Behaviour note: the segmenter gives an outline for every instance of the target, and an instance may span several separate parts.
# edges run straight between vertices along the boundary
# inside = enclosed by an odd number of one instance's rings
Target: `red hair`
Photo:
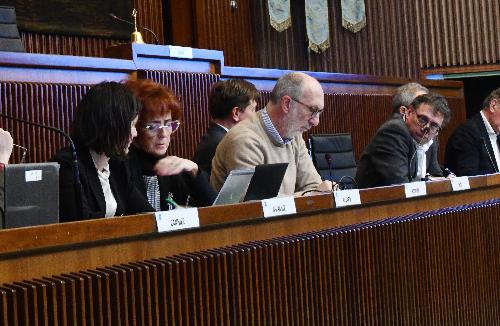
[[[148,79],[140,79],[136,80],[128,80],[125,84],[141,102],[143,107],[139,115],[138,124],[140,125],[152,118],[170,113],[172,116],[172,120],[181,120],[182,116],[181,105],[178,99],[172,90],[171,90],[165,86]]]

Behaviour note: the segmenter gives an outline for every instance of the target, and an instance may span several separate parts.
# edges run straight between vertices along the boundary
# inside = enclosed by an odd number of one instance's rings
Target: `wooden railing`
[[[256,84],[262,95],[258,108],[264,107],[269,99],[269,93],[278,78],[286,72],[281,70],[228,67],[224,66],[223,55],[218,51],[194,50],[192,59],[182,59],[168,57],[168,47],[148,45],[135,45],[125,57],[130,59],[112,59],[0,52],[0,112],[11,114],[36,122],[52,125],[68,132],[78,103],[90,86],[104,80],[120,81],[129,78],[150,78],[172,88],[182,101],[184,125],[173,138],[170,152],[181,157],[191,158],[200,139],[207,129],[210,119],[208,111],[207,96],[211,85],[220,79],[233,78],[244,78]],[[358,159],[362,151],[383,121],[390,117],[390,106],[392,95],[397,87],[410,81],[406,79],[343,74],[309,72],[320,81],[325,91],[325,112],[318,127],[313,129],[311,133],[333,133],[348,132],[352,134],[355,155]],[[0,127],[5,127],[12,132],[16,143],[29,148],[28,162],[46,161],[65,144],[58,136],[17,123],[12,123],[2,118]],[[440,135],[440,143],[445,144],[451,131],[466,118],[462,83],[445,81],[420,81],[425,85],[447,97],[453,113],[453,119]],[[19,162],[19,153],[14,153],[13,162]],[[444,144],[440,148],[441,157],[444,152]]]

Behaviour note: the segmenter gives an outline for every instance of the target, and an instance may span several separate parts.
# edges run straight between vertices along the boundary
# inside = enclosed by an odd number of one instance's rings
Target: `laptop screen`
[[[269,164],[257,165],[255,169],[235,170],[231,171],[221,189],[213,205],[233,204],[244,201],[255,200],[260,200],[275,197],[277,196],[288,165],[288,163],[278,163],[274,164]]]
[[[31,164],[13,164],[5,165],[0,168],[0,192],[1,228],[9,228],[55,223],[58,223],[59,205],[59,163],[33,163]]]

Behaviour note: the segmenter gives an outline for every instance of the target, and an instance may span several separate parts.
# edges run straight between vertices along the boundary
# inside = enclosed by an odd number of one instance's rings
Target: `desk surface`
[[[250,241],[260,240],[376,220],[415,212],[424,211],[496,198],[500,198],[500,174],[470,178],[471,190],[457,192],[453,192],[449,181],[427,182],[427,196],[406,199],[403,185],[360,190],[362,205],[340,208],[335,208],[332,196],[327,194],[295,198],[297,214],[268,219],[263,218],[261,202],[249,202],[244,204],[199,208],[200,228],[164,233],[157,233],[154,214],[150,214],[13,229],[0,231],[0,283],[60,273],[102,266],[227,246]]]

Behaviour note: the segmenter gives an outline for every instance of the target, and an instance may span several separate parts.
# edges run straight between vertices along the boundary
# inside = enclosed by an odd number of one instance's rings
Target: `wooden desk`
[[[403,186],[360,190],[363,205],[336,209],[330,194],[296,198],[297,214],[264,220],[259,202],[199,209],[201,228],[161,234],[155,232],[154,218],[151,214],[0,231],[0,283],[5,283],[0,288],[0,324],[19,325],[30,323],[63,324],[91,323],[104,324],[211,324],[215,325],[272,324],[402,324],[414,322],[418,324],[497,323],[500,319],[499,269],[500,265],[500,174],[470,178],[470,191],[451,192],[449,181],[427,183],[428,196],[405,200]],[[446,207],[487,200],[492,201],[466,209],[450,210]],[[389,217],[444,208],[442,212],[426,213],[384,220]]]
[[[167,256],[277,237],[383,219],[389,217],[430,210],[495,198],[500,198],[500,174],[470,178],[471,191],[451,192],[450,181],[427,182],[428,195],[406,200],[403,185],[360,190],[362,205],[338,209],[334,207],[332,195],[327,194],[295,198],[298,215],[269,219],[264,219],[260,202],[250,202],[241,204],[199,208],[200,228],[170,233],[157,233],[154,215],[150,214],[14,229],[0,230],[0,283],[8,282],[126,262],[142,260],[154,257]]]

